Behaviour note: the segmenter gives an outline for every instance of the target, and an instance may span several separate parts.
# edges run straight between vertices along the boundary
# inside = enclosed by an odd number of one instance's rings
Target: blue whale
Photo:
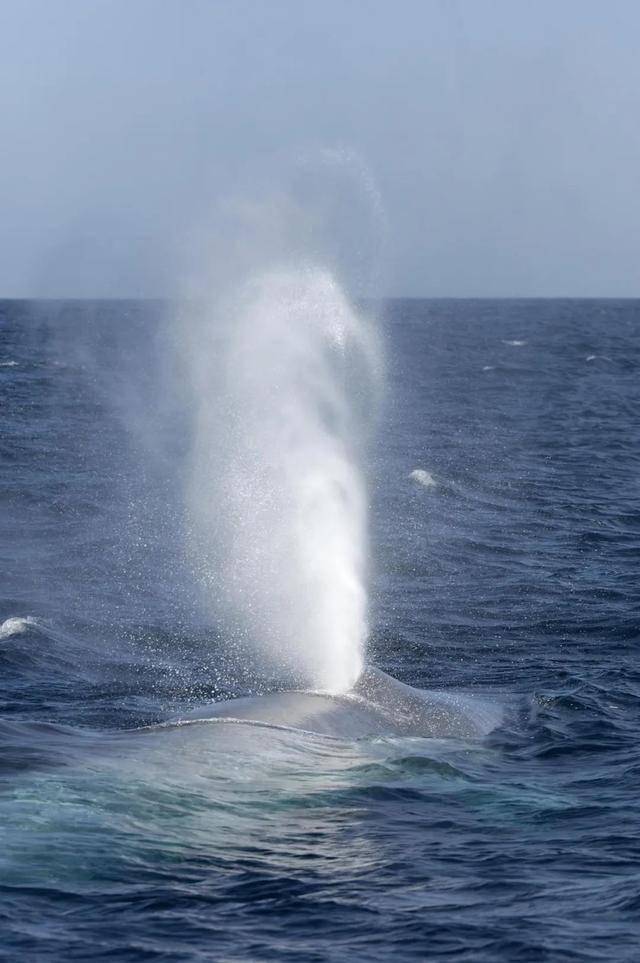
[[[501,723],[502,709],[487,700],[461,693],[416,689],[393,678],[375,667],[366,667],[352,690],[344,694],[336,695],[313,691],[286,690],[259,696],[222,701],[181,716],[180,722],[212,721],[251,724],[298,730],[348,739],[388,736],[416,736],[434,738],[479,739],[495,729]]]

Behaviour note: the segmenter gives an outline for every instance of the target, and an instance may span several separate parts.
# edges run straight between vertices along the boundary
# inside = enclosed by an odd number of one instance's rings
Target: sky
[[[633,0],[231,0],[0,0],[0,297],[173,297],[184,281],[192,252],[207,249],[221,263],[226,239],[225,204],[246,197],[249,205],[276,185],[298,183],[297,203],[331,207],[327,222],[339,252],[375,252],[376,293],[393,296],[640,296],[640,4]]]

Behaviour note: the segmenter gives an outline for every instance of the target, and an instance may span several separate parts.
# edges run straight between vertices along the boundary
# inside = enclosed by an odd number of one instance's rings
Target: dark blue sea
[[[350,739],[246,725],[236,740],[227,726],[170,724],[188,710],[272,686],[199,607],[184,557],[177,497],[184,451],[170,412],[163,458],[150,457],[126,416],[143,410],[156,344],[154,332],[172,308],[158,302],[0,302],[0,959],[8,961],[363,961],[638,961],[640,950],[640,300],[396,300],[380,307],[387,383],[367,468],[371,506],[371,631],[368,660],[410,686],[479,695],[501,709],[501,725],[481,739],[396,736]]]

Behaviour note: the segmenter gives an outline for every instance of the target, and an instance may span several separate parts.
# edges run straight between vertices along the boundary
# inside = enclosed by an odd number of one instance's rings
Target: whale
[[[308,690],[283,690],[262,695],[225,700],[190,711],[174,721],[181,723],[214,722],[263,726],[296,730],[345,739],[408,736],[432,738],[477,739],[484,737],[499,726],[502,719],[502,709],[487,699],[466,693],[418,689],[401,682],[374,666],[367,666],[353,688],[342,694]]]

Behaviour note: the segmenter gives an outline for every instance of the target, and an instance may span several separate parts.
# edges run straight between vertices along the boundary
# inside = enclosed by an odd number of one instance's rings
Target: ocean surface
[[[411,686],[480,695],[502,709],[502,723],[484,739],[455,740],[400,736],[342,739],[284,729],[171,722],[211,701],[268,690],[275,683],[203,615],[185,555],[178,494],[185,446],[172,413],[152,412],[144,403],[158,325],[170,307],[152,302],[0,302],[0,959],[10,961],[357,961],[416,960],[499,961],[638,961],[640,945],[640,301],[397,300],[381,308],[387,387],[368,465],[371,505],[371,635],[368,660]],[[163,457],[152,457],[143,440],[165,429]]]

